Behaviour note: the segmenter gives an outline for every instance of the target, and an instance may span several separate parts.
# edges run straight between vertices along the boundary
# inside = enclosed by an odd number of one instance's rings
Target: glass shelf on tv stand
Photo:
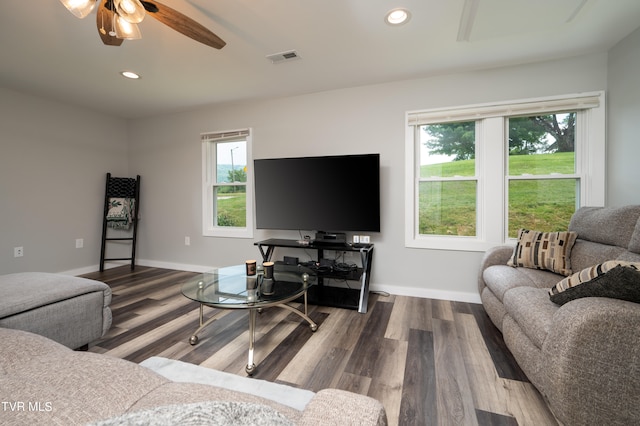
[[[324,251],[344,251],[360,253],[362,267],[358,269],[356,274],[347,276],[343,274],[317,272],[318,281],[317,285],[310,288],[308,294],[309,303],[317,305],[354,309],[361,313],[367,313],[370,279],[374,245],[370,244],[319,243],[309,242],[301,243],[297,240],[281,239],[269,239],[253,243],[259,248],[263,261],[271,261],[275,248],[311,249],[317,251],[317,262],[324,258]],[[323,279],[353,280],[359,282],[359,289],[346,288],[324,285]]]

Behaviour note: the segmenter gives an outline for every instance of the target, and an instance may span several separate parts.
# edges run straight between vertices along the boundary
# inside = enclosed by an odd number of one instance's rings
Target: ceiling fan
[[[147,13],[162,23],[190,38],[213,48],[220,49],[226,45],[222,39],[199,23],[179,12],[154,0],[150,1],[140,0],[61,0],[67,9],[79,18],[84,18],[98,5],[96,21],[99,35],[105,45],[118,46],[125,40],[140,39],[141,33],[137,26],[144,18]]]

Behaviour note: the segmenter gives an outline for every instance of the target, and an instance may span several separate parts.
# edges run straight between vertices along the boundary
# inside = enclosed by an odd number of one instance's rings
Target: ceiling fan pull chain
[[[106,33],[106,31],[104,27],[104,14],[102,13],[100,14],[101,20],[101,26],[99,30],[101,34],[105,35]]]
[[[116,24],[116,13],[113,13],[112,16],[112,24],[111,29],[109,33],[110,36],[115,37],[116,35],[116,30],[115,32]]]

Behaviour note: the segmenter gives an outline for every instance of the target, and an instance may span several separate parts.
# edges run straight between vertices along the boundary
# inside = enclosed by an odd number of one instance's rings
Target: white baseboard
[[[177,263],[169,262],[148,260],[144,259],[141,259],[136,262],[138,265],[150,267],[170,269],[184,271],[203,273],[219,267],[220,266],[210,265],[206,266],[202,265],[198,265]]]
[[[408,296],[434,299],[455,301],[481,304],[480,295],[475,293],[447,291],[443,290],[424,288],[406,287],[391,285],[377,284],[370,287],[370,291],[375,292],[385,292],[394,295]],[[215,268],[217,266],[208,266],[185,264],[146,260],[140,260],[136,263],[145,266],[181,270],[202,273]]]
[[[449,291],[426,288],[408,287],[392,285],[377,284],[371,286],[370,291],[388,293],[392,295],[406,296],[473,303],[481,304],[480,295],[475,293]],[[161,268],[202,273],[217,268],[213,265],[198,265],[139,259],[136,264],[142,266]],[[60,274],[71,275],[82,275],[100,270],[98,265],[93,265],[88,267],[62,272]],[[111,262],[105,264],[105,269],[126,265],[128,263],[121,263]]]
[[[392,285],[377,284],[370,287],[370,292],[381,292],[388,293],[393,295],[406,296],[425,298],[443,300],[480,304],[481,302],[480,295],[475,293],[448,291],[428,288],[404,287]]]
[[[202,273],[216,268],[218,266],[206,266],[186,264],[141,259],[136,261],[136,265],[143,266],[160,268]],[[58,273],[65,275],[71,275],[76,276],[99,271],[99,265],[97,264],[81,268],[59,272]],[[106,270],[118,267],[131,265],[129,261],[123,262],[111,261],[113,262],[105,262],[104,269]]]
[[[98,271],[100,266],[96,265],[92,265],[86,267],[70,270],[59,272],[57,273],[65,275],[77,276],[86,274]]]
[[[99,271],[99,264],[89,266],[76,269],[59,272],[59,274],[77,276],[95,272]],[[104,267],[105,270],[117,267],[123,266],[130,265],[129,261],[125,262],[105,262]]]

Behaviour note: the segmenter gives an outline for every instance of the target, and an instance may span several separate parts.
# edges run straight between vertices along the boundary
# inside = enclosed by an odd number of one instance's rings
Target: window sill
[[[409,238],[405,239],[405,247],[409,248],[441,250],[479,252],[483,252],[494,246],[505,244],[498,241],[483,241],[475,237],[450,237],[422,236],[420,237]]]
[[[208,237],[236,238],[240,238],[253,239],[253,231],[249,229],[243,228],[231,228],[227,229],[223,228],[216,228],[214,229],[210,229],[203,231],[203,236]]]

